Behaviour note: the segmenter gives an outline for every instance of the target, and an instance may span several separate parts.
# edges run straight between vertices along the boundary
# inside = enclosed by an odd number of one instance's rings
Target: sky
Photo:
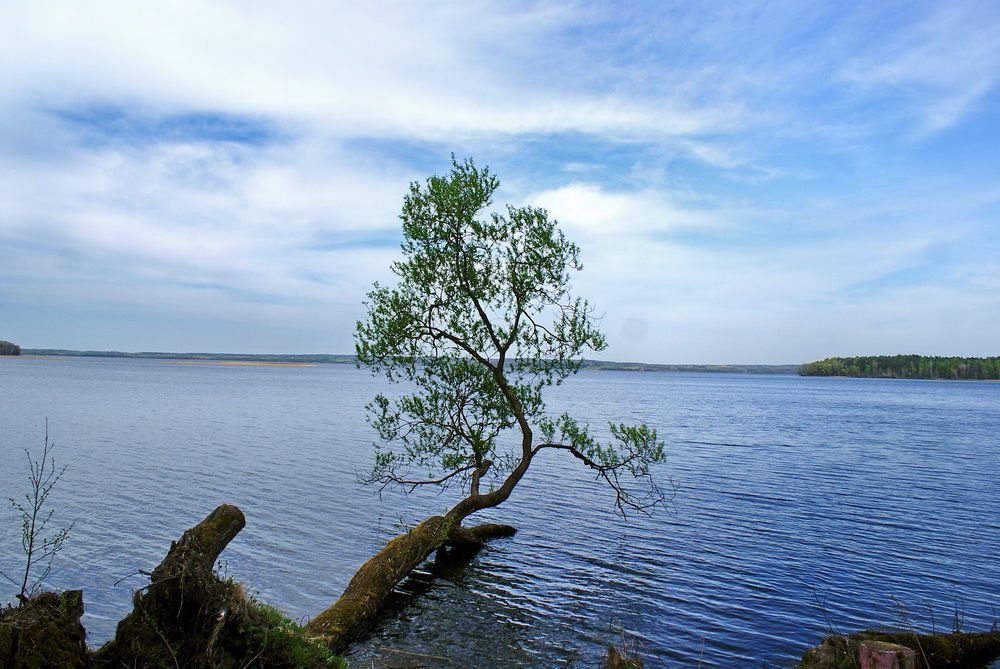
[[[610,345],[598,359],[671,363],[793,364],[835,355],[919,354],[979,356],[1000,355],[1000,3],[994,2],[597,2],[48,2],[5,0],[0,11],[0,337],[29,348],[261,353],[352,353],[354,329],[373,281],[391,282],[390,263],[400,257],[400,207],[409,183],[448,172],[452,154],[490,167],[502,181],[496,202],[544,207],[581,250],[584,270],[573,278],[575,292],[595,304]]]

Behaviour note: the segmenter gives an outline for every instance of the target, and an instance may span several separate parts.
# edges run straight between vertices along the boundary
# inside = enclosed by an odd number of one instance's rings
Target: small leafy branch
[[[25,560],[23,573],[16,579],[1,570],[0,575],[19,588],[17,599],[23,604],[40,591],[43,582],[49,575],[54,557],[61,549],[75,523],[52,532],[48,527],[55,511],[46,508],[49,496],[65,471],[65,466],[58,468],[52,452],[55,445],[49,441],[48,423],[46,418],[44,445],[40,459],[33,458],[29,450],[25,449],[29,467],[29,491],[22,502],[9,497],[10,504],[21,516],[21,539]]]

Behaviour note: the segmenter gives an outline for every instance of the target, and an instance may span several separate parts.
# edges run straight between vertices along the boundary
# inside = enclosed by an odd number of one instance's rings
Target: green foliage
[[[1000,357],[971,358],[909,355],[898,355],[894,356],[870,356],[829,358],[815,362],[803,364],[798,371],[801,376],[837,376],[879,378],[910,378],[978,380],[1000,380]]]
[[[22,501],[9,497],[10,504],[20,517],[22,550],[25,556],[25,562],[19,580],[0,570],[0,576],[19,588],[17,599],[23,604],[30,598],[40,592],[42,584],[50,572],[53,559],[61,549],[74,524],[53,531],[48,527],[55,511],[47,508],[48,499],[66,469],[57,467],[52,451],[54,444],[49,441],[48,424],[46,419],[43,450],[40,458],[34,459],[29,450],[25,449],[28,465],[29,490]]]
[[[0,355],[17,356],[21,354],[21,349],[18,345],[8,341],[0,340]]]
[[[369,406],[369,420],[380,436],[371,481],[384,484],[471,484],[470,494],[477,495],[480,478],[488,474],[493,485],[517,471],[519,477],[538,448],[564,445],[533,443],[533,429],[549,425],[543,398],[544,388],[561,382],[580,368],[582,352],[607,347],[590,303],[571,294],[570,275],[582,269],[578,250],[542,208],[509,206],[499,211],[492,207],[499,180],[486,168],[477,168],[471,159],[460,163],[453,158],[451,174],[412,184],[402,207],[403,259],[391,265],[398,282],[392,287],[376,284],[367,298],[368,318],[356,326],[357,359],[392,381],[408,381],[414,391],[393,399],[379,394]],[[664,459],[662,445],[657,449],[655,431],[611,427],[613,437],[626,445],[623,452],[598,444],[566,416],[559,428],[580,449],[585,463],[648,474],[648,464]],[[515,427],[520,433],[520,448],[502,449],[503,435]]]

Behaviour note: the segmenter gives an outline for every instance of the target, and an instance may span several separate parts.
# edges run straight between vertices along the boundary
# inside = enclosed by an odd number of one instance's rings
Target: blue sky
[[[503,180],[499,202],[544,206],[581,247],[585,269],[575,280],[577,292],[597,305],[611,345],[601,358],[676,363],[796,363],[832,355],[914,353],[953,355],[1000,355],[1000,6],[996,2],[908,3],[506,3],[14,2],[0,4],[0,237],[0,337],[33,348],[292,353],[353,351],[352,331],[373,280],[389,281],[388,265],[398,254],[400,204],[408,182],[447,171],[451,152],[490,166]]]

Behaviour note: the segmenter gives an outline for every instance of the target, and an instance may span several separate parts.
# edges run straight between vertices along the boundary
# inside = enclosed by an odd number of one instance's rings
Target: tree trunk
[[[445,516],[431,516],[409,531],[392,539],[381,551],[364,563],[351,580],[344,592],[336,602],[305,625],[304,632],[320,639],[335,653],[340,653],[373,625],[380,609],[395,586],[434,551],[450,546],[461,548],[479,548],[486,539],[514,535],[516,529],[508,525],[485,524],[466,529],[460,525],[461,519],[450,513]]]

